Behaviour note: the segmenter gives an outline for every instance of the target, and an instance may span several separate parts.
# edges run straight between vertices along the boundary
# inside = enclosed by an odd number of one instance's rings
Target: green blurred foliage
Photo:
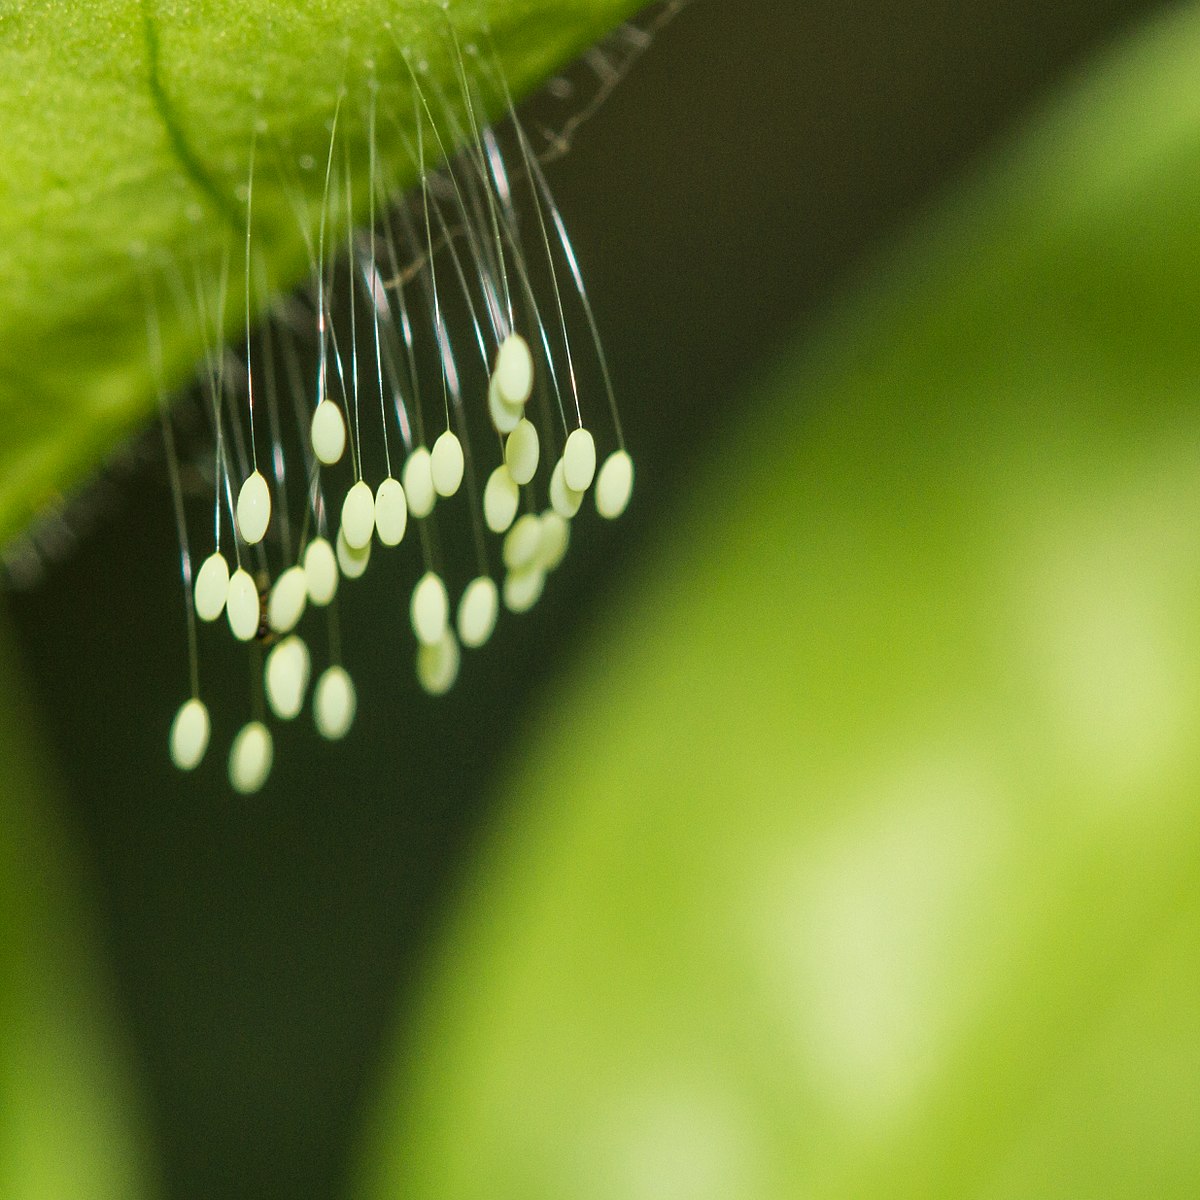
[[[1200,576],[1200,341],[1194,333],[1200,293],[1200,10],[1189,5],[1102,64],[851,295],[762,388],[751,419],[690,482],[572,672],[529,719],[498,815],[420,994],[362,1161],[360,1196],[508,1200],[766,1200],[770,1197],[1194,1197],[1200,1190]]]
[[[93,920],[83,920],[74,849],[59,822],[45,760],[37,748],[16,693],[20,677],[6,638],[0,641],[0,667],[7,686],[0,690],[0,1011],[0,1196],[13,1200],[133,1200],[151,1194],[147,1184],[151,1176],[136,1090],[131,1081],[124,1040],[116,1034],[107,973],[97,968]]]

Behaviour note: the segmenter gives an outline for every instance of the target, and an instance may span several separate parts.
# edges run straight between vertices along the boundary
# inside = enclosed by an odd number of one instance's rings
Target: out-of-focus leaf
[[[0,1195],[11,1200],[132,1200],[150,1194],[144,1149],[135,1111],[134,1091],[108,1002],[105,981],[96,967],[91,931],[77,909],[78,883],[66,838],[48,804],[49,784],[17,700],[20,679],[4,638],[0,637],[0,754],[4,777],[0,791]]]
[[[206,351],[203,326],[177,299],[199,289],[209,317],[217,311],[223,255],[233,255],[225,320],[236,328],[244,298],[237,250],[245,236],[244,198],[252,130],[260,124],[255,187],[255,238],[265,291],[291,290],[309,271],[297,210],[320,200],[330,121],[343,86],[340,126],[355,173],[357,208],[367,210],[366,99],[373,73],[379,84],[378,138],[390,188],[406,187],[416,174],[398,131],[413,129],[412,87],[401,49],[415,67],[429,63],[426,85],[433,99],[459,90],[447,19],[467,35],[488,28],[479,53],[495,53],[516,95],[525,92],[636,9],[636,0],[427,0],[399,5],[392,0],[71,0],[35,0],[0,11],[0,103],[5,137],[0,172],[0,546],[42,506],[76,484],[148,417],[153,403],[153,377],[147,346],[147,294],[158,296],[169,381],[176,384]],[[329,245],[342,245],[336,213]]]
[[[887,264],[762,388],[757,413],[694,484],[618,592],[577,669],[530,725],[494,829],[464,891],[364,1151],[360,1197],[475,1200],[741,1200],[903,1197],[1194,1197],[1200,1189],[1200,343],[1200,12],[1191,4],[1100,65]]]

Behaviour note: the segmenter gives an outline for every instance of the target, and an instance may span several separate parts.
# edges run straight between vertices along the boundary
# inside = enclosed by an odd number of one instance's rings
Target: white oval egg
[[[471,648],[479,648],[489,639],[496,625],[498,615],[499,597],[496,583],[489,576],[481,576],[472,580],[465,589],[459,603],[457,617],[458,634],[462,643]]]
[[[336,464],[344,453],[346,441],[346,429],[344,417],[338,405],[327,399],[319,403],[314,412],[310,429],[310,440],[315,455],[322,464],[328,466]]]
[[[569,435],[565,444],[562,458],[565,484],[574,492],[585,492],[594,479],[596,468],[596,452],[594,438],[588,429],[578,428]]]
[[[229,566],[223,555],[217,551],[204,560],[197,575],[194,593],[196,613],[200,620],[210,622],[217,620],[225,608],[230,579]]]
[[[271,514],[271,494],[266,478],[258,471],[254,471],[244,482],[240,488],[236,507],[238,529],[244,541],[251,546],[261,542],[269,525]]]
[[[273,742],[270,732],[261,722],[253,721],[245,725],[236,736],[231,747],[229,759],[229,778],[233,789],[241,794],[251,794],[260,790],[269,775],[273,762]]]
[[[533,607],[542,594],[545,582],[545,573],[538,565],[534,564],[506,574],[503,586],[503,597],[505,605],[510,611],[516,614],[524,613]]]
[[[335,665],[326,669],[319,678],[314,689],[314,719],[318,732],[328,740],[338,740],[344,737],[349,730],[356,714],[357,701],[353,682],[343,667]]]
[[[618,450],[609,455],[601,467],[596,481],[595,502],[599,515],[608,519],[615,519],[624,513],[630,500],[634,481],[634,469],[632,459],[626,451]]]
[[[432,644],[423,644],[418,647],[416,667],[418,679],[424,690],[431,695],[442,695],[449,691],[457,678],[461,659],[460,649],[454,634],[448,627],[440,639]]]
[[[444,582],[437,573],[431,571],[423,575],[414,588],[410,604],[412,626],[417,639],[423,644],[433,644],[440,640],[448,626],[449,614],[449,599]]]
[[[515,519],[519,503],[519,490],[506,465],[500,464],[490,475],[485,486],[483,498],[483,508],[485,523],[493,533],[501,534],[507,531]]]
[[[270,629],[277,634],[286,634],[293,630],[304,614],[308,598],[308,584],[305,569],[298,565],[287,569],[277,578],[271,590],[267,605],[267,618]]]
[[[511,571],[519,569],[532,563],[537,556],[541,541],[541,517],[527,512],[515,521],[505,537],[502,549],[502,559],[506,568]]]
[[[540,454],[540,442],[536,427],[527,419],[523,418],[508,436],[505,445],[505,462],[514,481],[519,485],[525,485],[531,482],[536,473]]]
[[[376,492],[374,503],[374,514],[375,528],[381,543],[386,546],[393,547],[400,544],[406,531],[408,516],[407,498],[402,484],[394,478],[389,477],[382,481]]]
[[[194,769],[204,757],[210,738],[210,720],[207,708],[197,697],[185,702],[178,711],[172,723],[169,736],[170,755],[176,767],[187,772]]]
[[[430,452],[423,446],[414,449],[406,461],[402,474],[402,481],[410,513],[417,518],[427,517],[432,511],[436,500],[436,492],[433,483],[431,457]]]
[[[359,480],[348,490],[343,503],[341,517],[341,532],[350,548],[354,550],[360,550],[370,542],[375,528],[375,515],[374,496],[370,487],[365,481]]]
[[[337,562],[332,546],[324,537],[317,537],[310,542],[304,553],[303,564],[309,599],[315,606],[327,606],[336,594],[339,576]]]
[[[464,453],[460,440],[454,432],[447,429],[435,441],[430,458],[431,477],[435,491],[442,497],[450,497],[456,494],[461,485],[464,473]]]
[[[237,640],[247,642],[253,639],[258,631],[261,619],[261,607],[259,594],[253,579],[244,568],[238,568],[231,577],[226,604],[226,610],[230,629]]]
[[[509,406],[525,405],[532,391],[534,364],[529,345],[521,335],[514,332],[505,337],[499,348],[493,373],[500,398]]]
[[[264,670],[264,687],[269,705],[275,716],[282,720],[293,720],[302,709],[311,667],[311,659],[306,645],[299,637],[292,635],[273,647],[267,657]]]

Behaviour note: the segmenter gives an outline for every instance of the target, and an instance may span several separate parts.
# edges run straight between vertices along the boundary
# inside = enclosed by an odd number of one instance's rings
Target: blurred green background
[[[1200,1191],[1196,731],[1200,726],[1200,424],[1195,404],[1200,192],[1200,37],[1194,9],[1131,3],[697,3],[670,26],[551,174],[604,331],[640,476],[634,509],[615,529],[580,522],[569,563],[530,618],[506,621],[445,702],[429,702],[412,682],[402,614],[385,580],[367,577],[344,610],[361,715],[344,746],[317,746],[306,728],[280,730],[276,772],[261,798],[231,799],[221,771],[220,733],[199,779],[173,773],[164,740],[184,679],[173,526],[161,466],[151,460],[115,486],[96,528],[33,590],[5,597],[93,920],[166,1196],[342,1196],[352,1177],[363,1195],[650,1200],[808,1196],[1191,1196]],[[1037,113],[1094,61],[1118,61],[1147,17],[1176,20],[1047,124]]]

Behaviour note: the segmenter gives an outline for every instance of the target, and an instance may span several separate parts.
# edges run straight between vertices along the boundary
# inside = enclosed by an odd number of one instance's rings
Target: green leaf
[[[85,1197],[89,1200],[132,1200],[150,1193],[143,1132],[135,1115],[136,1102],[122,1043],[115,1033],[105,977],[96,967],[91,927],[81,918],[79,881],[65,831],[59,825],[45,766],[33,748],[30,730],[16,699],[20,683],[4,631],[0,632],[0,760],[4,765],[0,804],[0,1194],[8,1200],[58,1200],[63,1197]]]
[[[1200,403],[1200,82],[1200,12],[1191,5],[1096,69],[885,265],[763,385],[755,413],[663,521],[574,674],[529,725],[492,834],[469,877],[400,1049],[363,1158],[359,1196],[507,1200],[791,1200],[795,1197],[1193,1197],[1200,1186],[1200,901]]]
[[[636,0],[425,0],[400,6],[389,0],[329,4],[321,0],[79,0],[68,5],[39,0],[0,12],[0,109],[6,113],[0,186],[0,546],[55,497],[79,485],[152,411],[154,384],[147,348],[147,294],[160,297],[169,383],[181,383],[205,349],[200,323],[166,298],[199,284],[208,311],[215,312],[222,253],[240,246],[246,230],[242,199],[253,129],[262,123],[255,183],[255,233],[269,290],[291,290],[308,272],[295,203],[319,201],[321,173],[297,167],[306,154],[323,163],[339,89],[346,88],[341,120],[364,211],[366,198],[365,101],[373,69],[381,93],[379,142],[393,188],[407,187],[415,175],[398,130],[411,128],[412,94],[401,47],[413,63],[429,61],[431,86],[456,93],[456,67],[446,32],[447,12],[462,36],[485,28],[514,93],[521,95],[636,9]],[[245,297],[234,269],[225,313],[233,329]]]

